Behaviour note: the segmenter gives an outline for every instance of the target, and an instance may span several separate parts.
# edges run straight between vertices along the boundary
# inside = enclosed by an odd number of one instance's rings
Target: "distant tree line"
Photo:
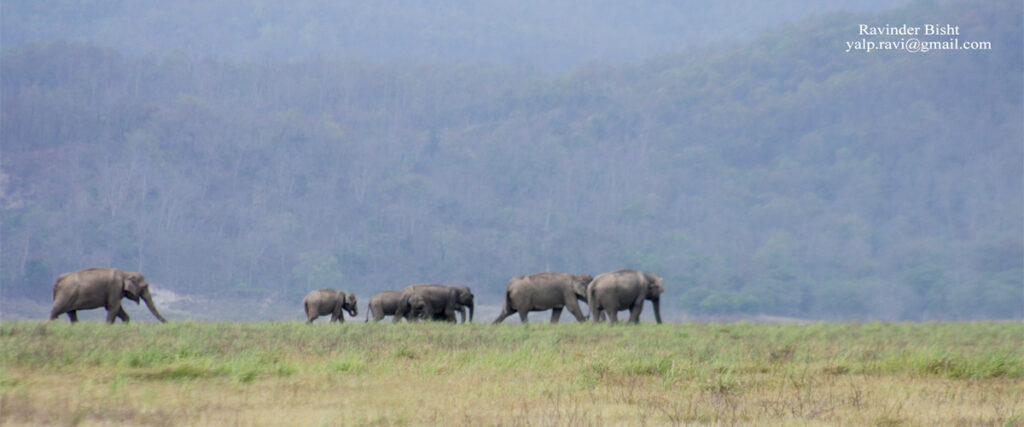
[[[286,61],[317,57],[376,61],[523,64],[551,71],[564,71],[593,60],[620,62],[642,60],[657,54],[729,40],[747,40],[766,29],[807,16],[838,10],[867,11],[893,7],[907,0],[802,0],[781,2],[768,6],[757,0],[734,0],[728,4],[693,0],[635,0],[630,2],[569,0],[491,0],[484,2],[455,2],[444,0],[424,0],[384,3],[355,0],[298,0],[285,3],[273,0],[215,0],[71,2],[62,0],[4,1],[0,38],[6,46],[18,46],[35,41],[61,40],[70,37],[133,55],[161,55],[174,49],[196,58],[230,56],[236,59]]]
[[[1024,317],[1024,197],[1022,164],[1021,5],[1017,2],[920,4],[869,19],[885,23],[904,15],[932,23],[955,19],[965,35],[993,42],[993,51],[904,54],[847,54],[839,47],[852,33],[849,15],[834,15],[773,32],[742,46],[662,57],[637,65],[586,65],[562,76],[511,66],[362,61],[324,58],[261,62],[191,56],[180,52],[132,57],[91,43],[62,41],[5,47],[2,54],[2,152],[0,156],[0,288],[5,299],[23,297],[46,302],[58,274],[96,265],[139,270],[160,287],[190,294],[301,298],[311,289],[336,286],[362,295],[423,281],[470,285],[482,303],[499,300],[509,277],[545,270],[596,274],[625,267],[656,272],[665,279],[665,308],[697,315],[763,314],[831,319],[970,319]]]

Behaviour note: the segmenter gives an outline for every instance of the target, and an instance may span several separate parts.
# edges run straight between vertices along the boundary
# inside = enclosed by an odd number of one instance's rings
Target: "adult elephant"
[[[152,300],[148,283],[141,273],[125,271],[114,268],[90,268],[61,275],[54,284],[53,293],[54,300],[49,319],[53,320],[66,312],[72,323],[77,322],[77,310],[81,310],[105,307],[107,311],[106,323],[114,323],[115,318],[121,318],[123,322],[129,322],[129,316],[122,307],[121,298],[127,298],[139,304],[140,297],[155,317],[162,322],[168,322],[159,312]]]
[[[587,320],[578,304],[579,300],[588,302],[587,289],[594,278],[589,274],[576,275],[565,273],[544,272],[523,276],[513,277],[507,285],[501,314],[492,323],[500,323],[509,316],[518,312],[522,323],[528,323],[528,312],[533,311],[539,311],[552,310],[551,323],[558,323],[563,308],[567,307],[580,323]]]
[[[662,323],[660,315],[660,296],[664,291],[664,286],[662,278],[656,274],[643,272],[635,270],[619,270],[614,272],[604,273],[594,278],[588,289],[588,302],[591,312],[591,316],[595,322],[603,321],[603,314],[607,314],[611,323],[617,323],[617,311],[630,309],[630,322],[638,323],[644,300],[651,300],[657,322]]]
[[[307,323],[311,323],[320,316],[332,315],[329,322],[344,322],[343,313],[346,310],[353,318],[358,315],[357,303],[355,295],[351,293],[326,288],[317,290],[311,292],[304,298],[303,303],[304,310],[307,317]]]
[[[423,300],[422,318],[427,319],[444,320],[452,323],[456,322],[455,312],[459,304],[459,293],[457,288],[439,284],[419,284],[408,286],[402,290],[402,294],[393,321],[398,322],[400,318],[407,316],[413,308],[409,301],[418,298]]]

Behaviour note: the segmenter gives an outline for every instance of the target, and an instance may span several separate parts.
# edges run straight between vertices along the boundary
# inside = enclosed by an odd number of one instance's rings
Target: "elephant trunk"
[[[142,291],[141,297],[146,303],[147,307],[152,313],[155,317],[163,323],[168,321],[160,314],[152,300],[151,295],[148,290]]]
[[[473,301],[471,301],[467,306],[469,310],[469,321],[471,322],[473,321],[474,309],[474,305],[475,305]]]

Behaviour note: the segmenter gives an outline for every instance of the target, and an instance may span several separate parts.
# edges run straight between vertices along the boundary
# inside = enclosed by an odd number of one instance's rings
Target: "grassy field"
[[[827,323],[803,325],[697,324],[618,326],[567,323],[518,325],[229,323],[107,324],[84,322],[73,326],[63,322],[8,322],[0,324],[0,424],[12,425],[598,425],[748,424],[753,425],[1024,425],[1024,323]]]

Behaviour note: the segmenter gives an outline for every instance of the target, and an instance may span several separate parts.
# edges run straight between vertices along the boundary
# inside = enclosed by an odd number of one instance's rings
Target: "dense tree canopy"
[[[183,294],[237,296],[294,305],[310,288],[333,287],[366,295],[423,281],[471,285],[481,301],[497,305],[509,277],[546,270],[596,274],[621,268],[650,269],[666,278],[665,309],[697,315],[763,314],[819,318],[946,319],[1022,317],[1024,311],[1024,205],[1021,6],[1019,2],[951,3],[912,5],[882,14],[820,16],[768,32],[748,42],[694,49],[632,65],[590,63],[560,75],[528,66],[318,57],[260,60],[194,55],[180,51],[139,55],[81,41],[32,42],[3,48],[0,180],[0,283],[5,301],[19,296],[45,302],[59,273],[96,265],[141,270],[156,284]],[[957,22],[965,38],[992,41],[988,51],[845,53],[844,41],[856,37],[855,22],[905,22]]]

